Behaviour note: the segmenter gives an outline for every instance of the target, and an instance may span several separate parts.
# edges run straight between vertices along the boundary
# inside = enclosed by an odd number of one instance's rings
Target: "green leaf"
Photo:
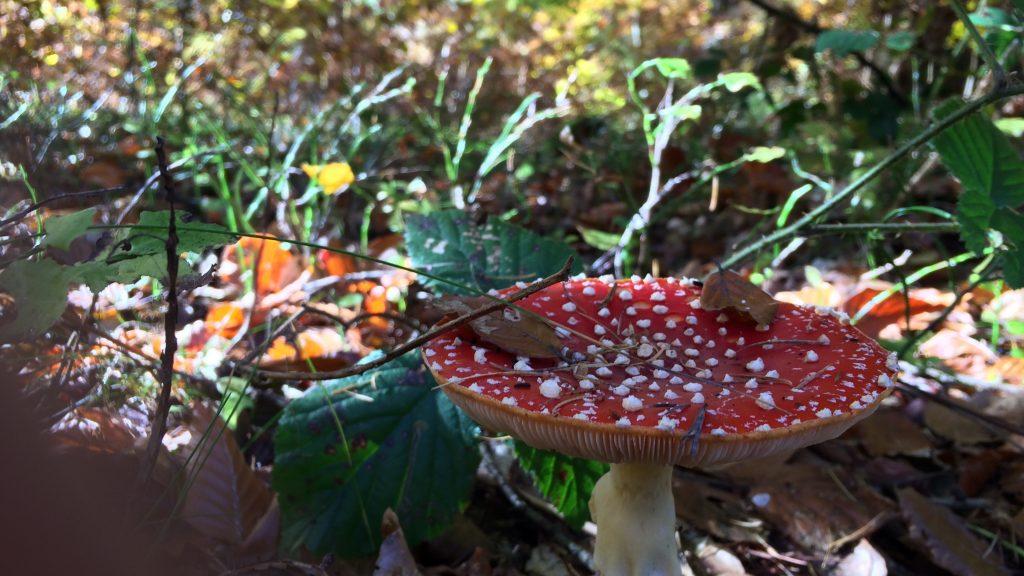
[[[535,449],[521,442],[515,441],[515,449],[521,466],[531,474],[538,489],[563,515],[572,526],[579,528],[590,518],[588,503],[595,484],[610,467],[605,463],[570,457],[554,452]]]
[[[760,146],[755,147],[745,154],[744,158],[748,161],[763,163],[766,163],[774,161],[784,157],[786,153],[786,149],[781,147],[767,147]]]
[[[660,74],[666,78],[675,79],[687,79],[691,77],[692,73],[692,69],[688,61],[682,58],[656,58],[647,62],[652,62]]]
[[[816,53],[831,51],[836,57],[842,57],[852,53],[866,50],[874,46],[879,41],[879,34],[874,31],[863,31],[834,29],[823,32],[817,38],[815,49]]]
[[[11,263],[0,275],[0,289],[13,297],[16,305],[14,319],[0,325],[0,341],[12,341],[36,337],[48,328],[61,316],[67,305],[67,297],[69,280],[65,268],[50,258],[35,260],[21,260]]]
[[[995,124],[1003,133],[1015,138],[1018,138],[1024,135],[1024,118],[1016,117],[1009,118],[1003,118],[995,120]]]
[[[575,252],[564,243],[542,237],[525,229],[493,218],[481,226],[474,225],[468,215],[454,210],[434,213],[426,216],[410,215],[406,222],[405,240],[413,267],[454,282],[483,291],[508,287],[518,281],[529,281],[557,272]],[[471,294],[475,292],[427,278],[424,284],[446,293]],[[581,271],[582,267],[577,260],[573,272]]]
[[[915,33],[908,31],[899,31],[889,35],[886,39],[886,46],[893,51],[903,52],[910,50],[916,42],[917,37]]]
[[[379,549],[381,516],[389,506],[399,515],[406,537],[412,545],[441,533],[467,501],[479,458],[475,440],[476,426],[440,392],[416,353],[411,353],[367,374],[318,384],[285,408],[275,439],[276,456],[272,484],[280,496],[284,543],[292,549],[304,545],[317,554],[332,552],[346,557],[371,555]]]
[[[734,93],[748,87],[753,87],[761,90],[761,85],[757,76],[748,72],[731,72],[733,73],[720,74],[717,81],[729,91]]]
[[[1013,288],[1024,287],[1024,216],[1009,209],[995,211],[991,220],[992,227],[1004,234],[1004,243],[1008,245],[1006,252],[1002,254],[1004,276],[1008,284]]]
[[[612,233],[590,228],[581,227],[578,228],[585,243],[599,250],[606,251],[611,249],[617,246],[620,239],[620,234]]]
[[[169,211],[147,211],[141,213],[137,224],[133,225],[124,237],[129,239],[131,248],[125,255],[135,257],[151,254],[164,254],[169,222]],[[220,225],[191,221],[188,214],[177,211],[176,218],[179,254],[188,252],[199,253],[207,249],[232,243],[238,239],[229,230]]]
[[[943,163],[961,182],[965,188],[979,192],[989,197],[996,208],[1017,206],[1024,203],[1024,163],[1006,136],[987,118],[978,112],[961,120],[934,138],[932,144],[939,153]],[[962,102],[951,100],[939,106],[935,113],[937,120],[946,117],[962,106]]]
[[[67,215],[51,217],[44,222],[43,227],[46,234],[44,245],[53,247],[63,250],[68,250],[72,242],[81,235],[92,225],[95,212],[95,208],[90,208]]]
[[[958,200],[956,217],[961,227],[961,238],[970,251],[980,254],[989,244],[989,226],[991,218],[995,210],[990,198],[981,192],[970,189],[965,189]]]
[[[702,113],[702,108],[700,105],[696,105],[677,103],[667,108],[660,112],[663,116],[678,118],[681,121],[694,120],[698,119]]]
[[[1013,24],[1013,20],[1007,12],[1001,9],[989,6],[984,6],[969,15],[971,22],[976,26],[984,28],[987,27],[999,27]]]

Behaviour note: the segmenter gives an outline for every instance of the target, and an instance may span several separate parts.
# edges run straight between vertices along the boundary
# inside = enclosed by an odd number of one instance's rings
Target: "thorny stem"
[[[318,372],[270,372],[258,371],[263,377],[273,380],[326,380],[358,375],[381,366],[425,344],[447,332],[505,307],[512,303],[527,297],[567,278],[574,259],[570,257],[559,271],[550,276],[514,293],[503,299],[497,299],[493,302],[436,327],[428,332],[407,342],[388,353],[372,361],[332,371]]]
[[[170,405],[170,398],[174,372],[174,359],[177,349],[177,343],[175,331],[179,308],[177,289],[178,266],[178,240],[176,224],[174,183],[168,168],[164,140],[158,136],[155,150],[167,202],[169,206],[169,217],[165,252],[167,269],[166,300],[168,305],[164,320],[164,343],[158,379],[162,385],[158,399],[157,408],[151,423],[151,431],[138,480],[140,485],[148,481],[155,465],[163,437],[166,431],[166,421]]]
[[[835,195],[788,226],[778,230],[739,250],[723,262],[724,267],[731,268],[769,245],[789,239],[799,233],[817,219],[847,200],[886,170],[910,153],[967,116],[987,105],[1008,97],[1024,94],[1024,86],[1015,86],[999,89],[967,103],[955,112],[937,122],[902,145]]]

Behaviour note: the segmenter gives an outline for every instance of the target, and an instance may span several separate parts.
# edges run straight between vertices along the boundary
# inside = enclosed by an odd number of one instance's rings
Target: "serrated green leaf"
[[[990,220],[995,210],[990,198],[982,193],[971,189],[965,189],[958,200],[956,217],[961,229],[961,238],[970,251],[980,254],[989,244],[988,233],[990,225]]]
[[[0,325],[0,341],[12,341],[36,337],[46,330],[61,316],[67,305],[68,279],[66,269],[52,259],[44,258],[37,260],[21,260],[11,263],[0,275],[0,289],[13,297],[15,301],[15,310],[13,319]]]
[[[538,489],[563,515],[572,526],[579,528],[590,518],[588,503],[595,484],[610,469],[607,464],[589,460],[574,458],[554,452],[535,449],[521,442],[515,441],[515,448],[520,465],[531,474]]]
[[[44,222],[43,227],[46,234],[43,244],[63,250],[68,250],[72,242],[81,235],[92,225],[96,208],[89,208],[67,215],[50,217]]]
[[[992,227],[1001,232],[1007,249],[1003,254],[1003,270],[1005,279],[1012,288],[1024,287],[1024,216],[1009,209],[997,210],[992,216],[991,221]]]
[[[275,439],[276,456],[272,484],[280,496],[284,543],[293,548],[304,545],[318,554],[332,552],[344,556],[365,556],[376,552],[380,544],[380,518],[389,506],[397,512],[408,540],[413,545],[442,531],[467,501],[479,458],[475,440],[476,426],[440,392],[416,353],[411,353],[367,374],[318,384],[285,408]],[[363,398],[346,393],[355,389]]]
[[[457,211],[443,211],[424,216],[411,215],[407,218],[405,236],[406,244],[413,267],[421,269],[434,275],[484,291],[508,287],[518,281],[529,281],[557,272],[575,252],[563,242],[545,238],[523,228],[492,218],[483,226],[475,226],[468,215]],[[429,278],[423,281],[426,285],[446,293],[469,294],[473,292]],[[574,265],[574,273],[582,269],[578,261]]]
[[[939,153],[943,163],[961,182],[965,188],[977,191],[989,197],[996,208],[1018,206],[1024,202],[1024,163],[1005,135],[987,118],[979,113],[974,113],[961,120],[934,138],[932,144]],[[936,118],[941,119],[956,111],[964,103],[953,100],[940,105],[935,112]]]
[[[902,52],[910,50],[915,44],[917,37],[915,33],[908,31],[899,31],[889,35],[886,39],[886,46],[893,51]]]
[[[842,57],[852,53],[866,50],[874,46],[879,41],[879,33],[872,31],[844,30],[837,29],[826,31],[818,35],[815,48],[816,53],[831,51],[836,57]]]
[[[130,240],[129,255],[134,257],[152,254],[164,254],[170,216],[169,211],[147,211],[140,214],[138,223],[132,226],[124,237]],[[190,221],[188,215],[178,211],[176,215],[179,254],[188,252],[199,253],[207,249],[232,243],[238,239],[229,230],[220,225]]]

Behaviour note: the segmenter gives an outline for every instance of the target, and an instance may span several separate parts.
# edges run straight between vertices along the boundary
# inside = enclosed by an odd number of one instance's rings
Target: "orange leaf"
[[[245,316],[245,311],[239,304],[232,302],[216,303],[209,308],[205,321],[205,328],[212,333],[225,338],[230,338],[234,337],[243,324]]]

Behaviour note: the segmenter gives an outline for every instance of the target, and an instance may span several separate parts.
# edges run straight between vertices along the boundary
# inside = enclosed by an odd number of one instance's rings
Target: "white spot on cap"
[[[813,350],[808,350],[805,355],[805,361],[810,362],[816,362],[819,358],[817,353]]]
[[[754,360],[747,363],[746,366],[747,369],[753,372],[759,372],[763,370],[765,366],[765,364],[762,358],[759,357]]]
[[[626,417],[620,417],[616,422],[616,426],[622,428],[630,427],[632,425],[631,424],[630,420]]]
[[[666,299],[664,292],[656,291],[651,294],[650,299],[651,301],[660,302]]]
[[[587,286],[583,288],[582,293],[587,296],[593,296],[597,293],[596,292],[594,288],[590,286]]]
[[[727,349],[724,353],[725,358],[733,358],[737,355],[736,354],[735,350],[731,349]]]
[[[877,383],[882,386],[888,388],[892,388],[893,384],[892,380],[888,374],[882,374],[878,375]]]
[[[694,404],[702,404],[706,401],[702,393],[697,393],[692,396],[691,401]]]
[[[771,427],[767,424],[763,424],[755,428],[756,431],[759,431],[766,432],[771,430]]]
[[[698,322],[697,316],[689,315],[685,319],[688,324],[692,325],[696,325]]]
[[[778,371],[773,369],[767,372],[766,371],[765,377],[770,378],[779,378],[780,375]]]
[[[619,291],[618,295],[621,300],[623,300],[627,301],[632,300],[633,296],[632,292],[628,291],[630,290],[623,290]]]
[[[727,434],[725,430],[721,428],[716,428],[711,431],[711,435],[714,436],[724,436]]]
[[[517,402],[516,398],[509,396],[507,396],[502,399],[502,404],[510,406],[517,406]]]
[[[669,310],[667,306],[662,305],[658,304],[660,305],[655,305],[652,309],[654,313],[661,315],[666,314]]]
[[[688,383],[683,386],[683,389],[688,392],[694,393],[702,391],[702,384],[693,382],[692,383]]]
[[[622,407],[626,410],[631,412],[641,410],[643,406],[643,402],[639,398],[632,396],[628,396],[622,400]]]
[[[611,312],[608,308],[600,308],[598,312],[598,316],[602,317],[606,317],[610,316]]]
[[[474,383],[469,386],[468,389],[473,392],[477,393],[481,393],[484,391],[483,390],[479,385]]]
[[[484,348],[475,348],[474,353],[474,362],[481,364],[486,364],[487,362],[486,353],[488,351]]]
[[[764,493],[757,493],[751,496],[751,501],[756,507],[761,508],[765,507],[770,503],[771,499],[770,494]]]
[[[516,371],[532,371],[533,369],[529,362],[530,359],[527,357],[518,357],[516,362],[512,368]]]
[[[605,335],[607,331],[605,327],[602,325],[599,324],[595,325],[594,330],[595,334],[599,336],[604,335]]]
[[[624,396],[630,393],[630,388],[624,384],[620,384],[619,386],[613,388],[611,391],[617,395]]]
[[[641,328],[645,329],[650,327],[651,325],[651,320],[645,319],[641,319],[636,321],[636,325]]]
[[[586,390],[592,390],[595,386],[594,381],[584,378],[579,380],[579,385],[581,389]]]
[[[657,426],[657,428],[664,430],[674,430],[678,424],[678,420],[667,417],[662,417]]]
[[[576,305],[571,302],[567,302],[562,305],[562,309],[567,312],[574,312],[576,309]]]
[[[765,409],[769,409],[775,407],[774,399],[771,392],[762,392],[758,397],[756,401],[759,407]]]
[[[817,340],[820,344],[824,345],[828,345],[831,343],[829,338],[826,334],[821,334]]]
[[[679,396],[674,392],[670,390],[667,390],[664,395],[664,397],[668,400],[673,400],[678,398]]]
[[[539,390],[542,395],[548,398],[558,398],[561,394],[561,388],[559,385],[559,380],[556,378],[552,378],[542,381]]]
[[[817,417],[822,419],[832,417],[833,415],[832,410],[825,408],[820,410],[815,413]]]

